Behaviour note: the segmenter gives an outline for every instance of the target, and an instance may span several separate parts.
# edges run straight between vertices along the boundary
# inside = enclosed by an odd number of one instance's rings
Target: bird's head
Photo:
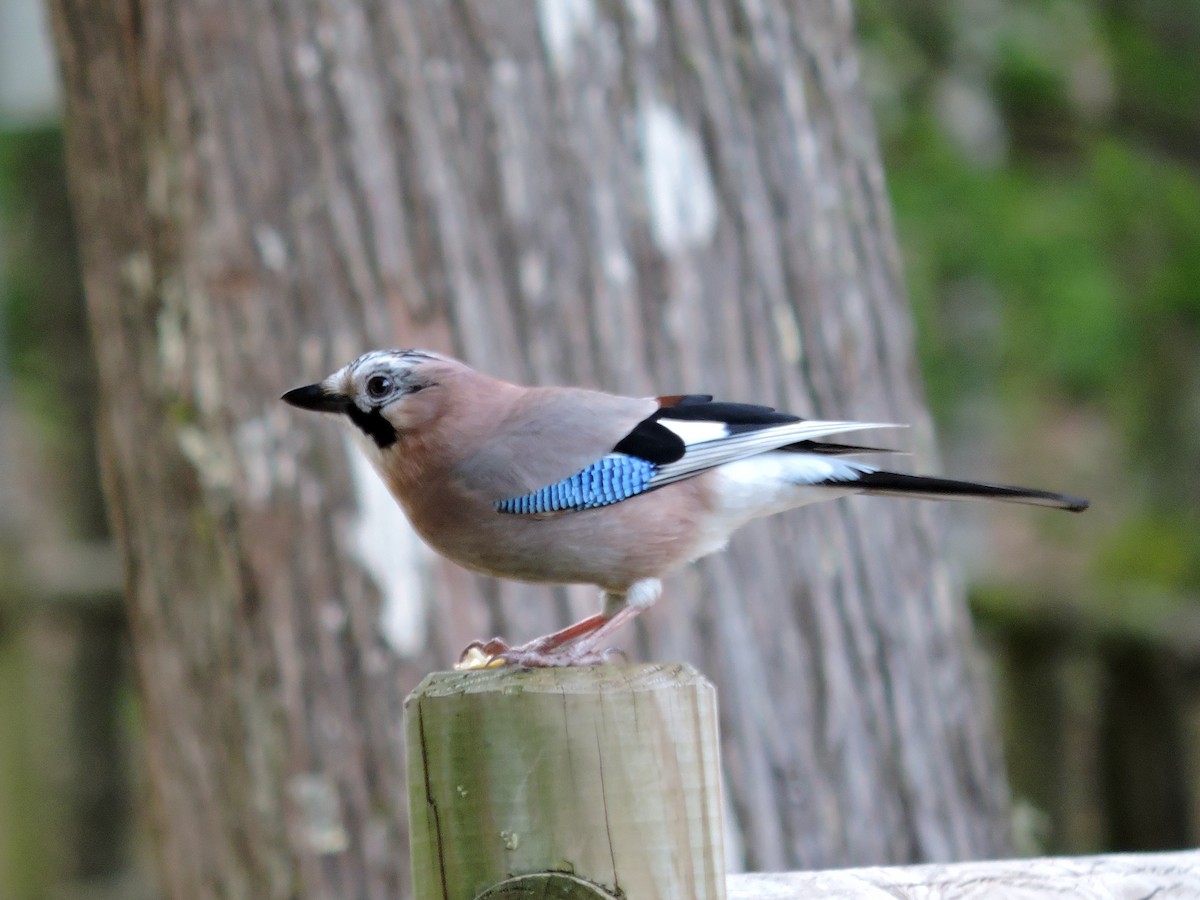
[[[381,450],[395,444],[400,434],[421,427],[439,414],[448,382],[460,372],[469,370],[459,362],[429,351],[409,349],[372,351],[349,363],[320,382],[290,390],[281,397],[286,402],[301,409],[342,414]]]

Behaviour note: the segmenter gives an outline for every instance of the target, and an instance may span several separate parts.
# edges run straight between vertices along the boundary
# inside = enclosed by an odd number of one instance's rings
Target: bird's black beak
[[[322,385],[317,383],[293,389],[282,395],[281,399],[285,402],[298,408],[321,412],[346,413],[350,400],[343,395],[327,391]]]

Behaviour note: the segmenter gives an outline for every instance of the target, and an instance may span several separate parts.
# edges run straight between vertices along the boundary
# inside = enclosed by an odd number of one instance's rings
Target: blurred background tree
[[[1200,4],[1159,0],[962,0],[958,2],[859,0],[860,33],[918,327],[922,364],[949,471],[1090,493],[1096,505],[1085,518],[1003,517],[961,514],[961,558],[972,579],[977,610],[993,647],[1007,716],[1006,746],[1015,792],[1025,800],[1017,825],[1027,851],[1073,851],[1180,846],[1200,841],[1200,714],[1194,677],[1200,657],[1200,496]],[[71,777],[45,772],[47,762],[68,761],[72,716],[52,702],[86,653],[81,630],[59,614],[29,614],[30,561],[47,543],[99,539],[92,485],[66,491],[91,452],[73,397],[87,396],[80,310],[65,210],[60,137],[21,114],[12,87],[36,71],[13,50],[35,46],[23,0],[0,0],[0,339],[1,397],[9,397],[0,427],[0,716],[21,727],[0,729],[0,895],[47,897],[56,878],[90,879],[72,840]],[[118,831],[108,869],[114,879],[128,868],[128,841]],[[58,524],[31,527],[29,510]]]

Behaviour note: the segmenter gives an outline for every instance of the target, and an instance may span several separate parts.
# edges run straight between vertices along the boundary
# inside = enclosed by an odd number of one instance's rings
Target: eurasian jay
[[[764,406],[715,401],[708,394],[635,398],[570,387],[525,387],[498,380],[438,353],[411,349],[368,352],[318,383],[290,390],[281,399],[299,408],[343,414],[370,461],[421,537],[444,556],[476,572],[529,582],[594,584],[604,592],[603,611],[564,629],[514,647],[497,638],[472,644],[463,654],[521,665],[568,665],[600,662],[611,634],[657,600],[665,573],[723,547],[732,533],[750,520],[821,500],[857,493],[940,499],[988,499],[1083,511],[1088,500],[1038,490],[889,472],[846,457],[872,449],[823,441],[826,436],[889,425],[805,420]]]

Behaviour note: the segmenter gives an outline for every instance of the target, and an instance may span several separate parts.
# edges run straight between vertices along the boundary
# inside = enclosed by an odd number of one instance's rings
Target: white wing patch
[[[833,422],[809,420],[796,422],[733,435],[719,439],[689,445],[682,459],[660,466],[648,486],[655,487],[689,477],[697,472],[736,460],[759,455],[801,441],[852,431],[897,426],[880,423]]]
[[[660,418],[657,423],[677,434],[687,445],[722,439],[728,436],[728,427],[726,423],[717,421],[687,420]]]

